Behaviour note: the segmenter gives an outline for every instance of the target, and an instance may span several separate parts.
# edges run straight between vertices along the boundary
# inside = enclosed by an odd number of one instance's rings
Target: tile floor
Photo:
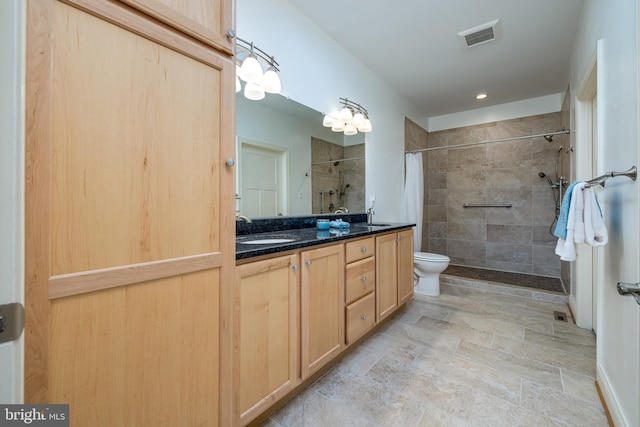
[[[554,311],[568,312],[566,303],[545,301],[542,293],[527,297],[494,292],[492,288],[481,288],[447,283],[443,280],[441,297],[416,296],[394,319],[357,347],[353,352],[264,423],[263,427],[314,426],[510,426],[609,426],[594,385],[595,369],[595,338],[592,332],[577,328],[573,323],[553,320]]]

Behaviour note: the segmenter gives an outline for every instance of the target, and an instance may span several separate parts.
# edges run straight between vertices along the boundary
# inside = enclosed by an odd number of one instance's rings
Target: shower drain
[[[566,313],[557,311],[554,311],[554,320],[562,321],[567,322],[567,317]]]

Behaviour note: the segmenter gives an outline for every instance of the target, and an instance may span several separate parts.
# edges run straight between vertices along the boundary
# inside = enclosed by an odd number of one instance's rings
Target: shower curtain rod
[[[569,134],[570,130],[563,129],[563,130],[547,133],[506,138],[484,141],[461,144],[453,145],[449,146],[426,148],[422,149],[410,150],[405,150],[405,154],[410,153],[415,153],[419,152],[440,150],[445,149],[449,149],[460,148],[484,144],[501,142],[524,139],[528,139],[538,137],[549,137],[554,135],[563,134]]]

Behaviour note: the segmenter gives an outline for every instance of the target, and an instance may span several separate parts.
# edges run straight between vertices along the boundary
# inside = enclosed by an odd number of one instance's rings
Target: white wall
[[[237,33],[239,37],[251,41],[276,58],[280,65],[283,95],[323,113],[331,113],[338,109],[340,97],[347,98],[360,104],[368,110],[374,130],[366,135],[366,183],[367,201],[371,195],[376,194],[375,216],[378,220],[391,221],[400,221],[400,208],[404,178],[404,117],[406,116],[426,129],[427,125],[422,113],[332,39],[284,0],[237,0]],[[397,60],[391,56],[389,60]]]
[[[617,178],[609,181],[599,196],[609,233],[609,243],[602,250],[604,269],[601,275],[605,279],[598,282],[597,361],[598,381],[602,388],[616,426],[640,426],[640,412],[638,405],[640,398],[640,310],[632,298],[618,296],[615,287],[618,281],[636,282],[640,280],[639,256],[640,252],[639,243],[640,239],[639,218],[640,213],[638,184],[624,178]],[[599,40],[601,45],[597,58],[598,140],[599,146],[597,163],[600,174],[611,170],[622,171],[639,164],[638,99],[638,19],[637,0],[586,0],[581,21],[581,30],[577,35],[572,55],[571,80],[572,111],[575,111],[575,91],[584,80]],[[576,145],[576,150],[585,150],[591,147],[581,145],[580,137],[572,134],[572,145]],[[578,172],[577,179],[589,179],[590,171]]]
[[[24,185],[24,122],[23,111],[24,83],[24,48],[25,8],[23,0],[2,0],[0,4],[0,304],[19,302],[24,304],[24,219],[23,215]],[[23,399],[23,334],[19,340],[0,344],[0,403],[21,403]]]
[[[428,120],[429,126],[428,130],[431,132],[442,130],[476,125],[498,121],[501,121],[543,114],[559,112],[562,108],[563,94],[559,93],[545,96],[487,107],[455,113],[440,116],[430,117]],[[554,131],[557,129],[549,129],[549,131]]]

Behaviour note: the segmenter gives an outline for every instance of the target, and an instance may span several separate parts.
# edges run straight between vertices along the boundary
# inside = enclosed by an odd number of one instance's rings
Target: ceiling
[[[295,7],[429,117],[441,115],[563,92],[567,89],[571,50],[584,0],[325,0],[321,1],[287,0]],[[502,36],[493,41],[468,48],[462,48],[457,33],[493,21],[500,20]],[[475,96],[482,91],[489,96],[483,101],[476,100]]]

